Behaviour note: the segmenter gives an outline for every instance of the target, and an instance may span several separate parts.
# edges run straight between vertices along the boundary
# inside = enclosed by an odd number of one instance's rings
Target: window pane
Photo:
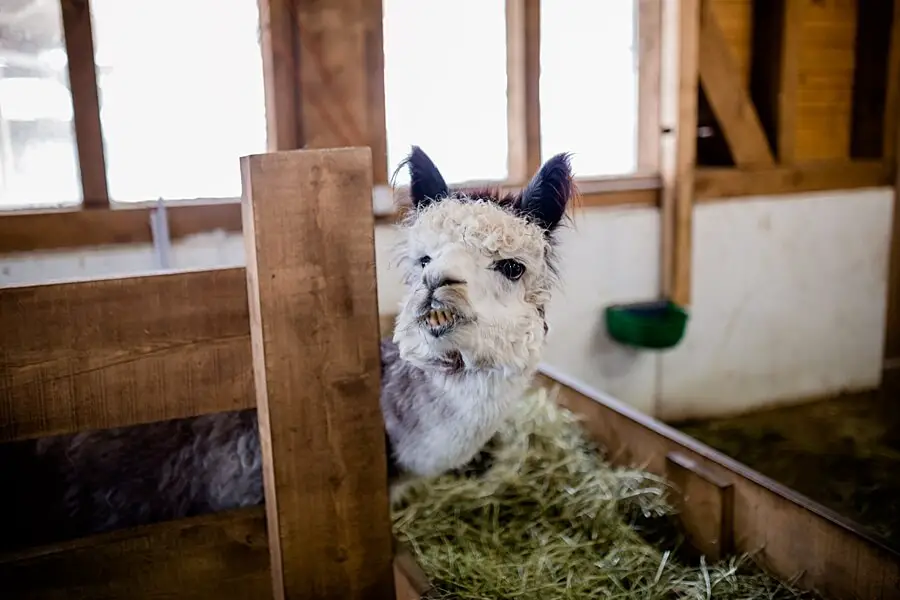
[[[634,19],[635,0],[596,1],[572,0],[553,0],[541,3],[541,78],[540,85],[542,154],[545,159],[559,152],[568,151],[573,153],[572,164],[576,177],[584,177],[634,172],[637,161],[637,67]]]
[[[82,200],[73,125],[73,114],[68,82],[67,63],[62,31],[59,2],[32,3],[25,0],[0,0],[0,97],[0,209],[50,207],[78,204]]]
[[[507,138],[505,0],[384,0],[385,91],[389,176],[414,144],[419,145],[435,162],[449,184],[478,179],[504,180],[507,175]],[[406,172],[400,171],[394,181],[399,186],[409,182]]]
[[[95,47],[110,198],[116,201],[137,201],[241,196],[239,156],[266,150],[266,131],[264,93],[256,0],[92,0]]]

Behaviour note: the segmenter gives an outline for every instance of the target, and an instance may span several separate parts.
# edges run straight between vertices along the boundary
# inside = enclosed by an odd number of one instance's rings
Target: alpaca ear
[[[554,230],[559,223],[563,216],[574,189],[569,156],[566,152],[554,156],[545,162],[523,191],[517,206],[518,212],[528,217],[548,232]]]
[[[413,205],[416,209],[423,208],[431,203],[449,194],[448,187],[440,172],[427,154],[419,146],[413,146],[410,155],[405,161],[408,166],[410,178],[410,194]]]

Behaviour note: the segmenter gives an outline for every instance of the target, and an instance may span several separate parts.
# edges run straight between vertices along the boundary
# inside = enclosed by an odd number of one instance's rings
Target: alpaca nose
[[[437,289],[442,287],[465,284],[465,280],[452,272],[452,270],[447,269],[427,268],[422,276],[424,284],[432,295]]]
[[[441,275],[437,277],[425,280],[429,291],[433,292],[442,287],[456,285],[460,285],[466,283],[463,280],[449,276]]]

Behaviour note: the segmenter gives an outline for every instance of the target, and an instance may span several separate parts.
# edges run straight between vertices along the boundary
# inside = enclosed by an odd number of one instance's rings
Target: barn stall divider
[[[242,158],[242,208],[247,267],[11,287],[0,290],[0,443],[256,407],[263,451],[266,506],[149,525],[0,555],[0,598],[60,598],[401,598],[408,600],[429,596],[431,586],[409,552],[393,542],[387,490],[387,461],[379,402],[379,315],[376,293],[371,155],[368,147],[275,152]],[[833,598],[900,599],[900,556],[841,517],[732,460],[617,401],[585,388],[545,366],[538,383],[560,387],[560,403],[585,418],[586,428],[619,464],[639,465],[671,479],[680,489],[681,521],[693,545],[712,558],[736,551],[756,552],[772,574]]]

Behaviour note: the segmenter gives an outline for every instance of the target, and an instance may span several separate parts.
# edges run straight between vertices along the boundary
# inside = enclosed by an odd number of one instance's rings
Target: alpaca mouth
[[[463,320],[461,316],[451,310],[443,308],[429,310],[422,318],[422,322],[433,336],[439,337],[452,329]]]

